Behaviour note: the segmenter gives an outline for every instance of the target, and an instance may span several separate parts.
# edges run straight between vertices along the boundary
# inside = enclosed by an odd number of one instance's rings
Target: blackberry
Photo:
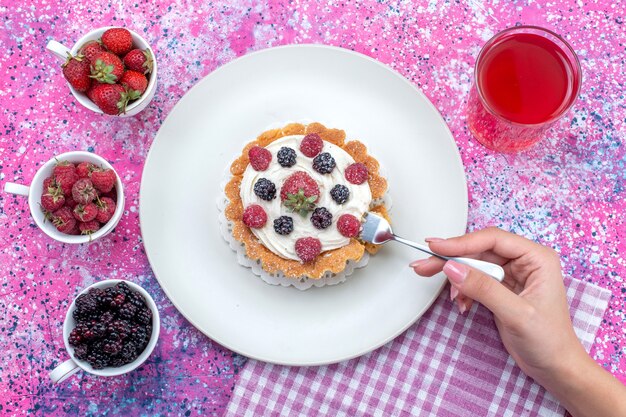
[[[129,302],[139,308],[146,307],[145,301],[142,295],[139,294],[135,292],[133,292],[126,298],[128,298],[127,302]]]
[[[138,309],[140,310],[135,314],[135,319],[138,323],[146,325],[151,323],[152,321],[152,313],[150,309],[146,308],[142,309]]]
[[[88,345],[86,344],[81,344],[74,347],[74,353],[75,357],[81,360],[86,360],[88,353]]]
[[[294,149],[287,147],[281,147],[277,154],[277,159],[280,165],[285,168],[291,167],[296,164],[296,153]]]
[[[120,339],[106,339],[103,347],[103,351],[108,354],[112,356],[116,355],[122,350],[123,346],[122,340]]]
[[[123,282],[119,282],[116,286],[116,288],[127,296],[133,292],[133,290],[125,283],[127,282],[121,281]]]
[[[90,290],[90,292],[85,294],[81,294],[75,301],[76,309],[80,310],[86,314],[91,313],[95,313],[98,309],[98,303],[97,298],[92,295]]]
[[[138,310],[136,306],[131,303],[124,303],[120,308],[118,313],[120,317],[125,319],[130,320],[134,317],[137,311]]]
[[[317,207],[313,212],[310,219],[314,226],[318,229],[324,229],[328,227],[332,224],[332,215],[326,208],[322,207]]]
[[[129,341],[124,343],[120,352],[119,357],[123,360],[124,364],[129,363],[133,361],[138,357],[141,352],[137,350],[136,344],[131,341]]]
[[[345,186],[340,184],[336,184],[331,190],[330,193],[333,200],[338,204],[344,204],[349,198],[350,194],[349,189]]]
[[[282,216],[274,220],[274,231],[280,235],[289,235],[293,230],[294,226],[292,217],[286,216]]]
[[[73,318],[78,322],[85,322],[89,321],[95,317],[97,313],[95,312],[86,311],[78,308],[76,308],[72,313]]]
[[[71,331],[69,336],[68,339],[70,345],[75,346],[79,346],[83,340],[83,336],[78,327],[76,327]]]
[[[104,351],[104,341],[97,341],[91,346],[86,357],[86,361],[95,369],[101,369],[107,366],[109,362],[109,357]]]
[[[254,191],[257,196],[263,200],[270,201],[275,198],[276,194],[276,188],[275,184],[271,181],[265,178],[261,178],[254,184]]]
[[[313,160],[313,169],[321,174],[328,174],[332,172],[336,165],[334,158],[327,152],[323,152],[316,156]]]
[[[123,339],[128,337],[132,331],[132,327],[129,321],[125,320],[114,320],[107,328],[107,332],[109,337],[113,338],[118,337]]]
[[[107,328],[106,327],[103,323],[97,322],[92,322],[92,324],[88,331],[90,332],[91,336],[90,338],[101,338],[105,336]]]
[[[121,292],[119,292],[115,294],[110,302],[110,307],[113,309],[117,309],[121,307],[125,303],[126,297],[124,293],[120,291]]]
[[[152,333],[152,326],[134,326],[130,335],[130,340],[134,342],[136,346],[141,348],[141,351],[147,345]]]
[[[109,311],[104,312],[99,318],[99,321],[105,325],[107,325],[111,323],[114,319],[115,317],[113,313]]]

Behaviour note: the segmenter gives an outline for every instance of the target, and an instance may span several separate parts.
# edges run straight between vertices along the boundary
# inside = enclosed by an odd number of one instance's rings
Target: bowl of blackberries
[[[100,376],[117,376],[133,370],[139,366],[149,357],[157,342],[160,327],[159,314],[153,299],[142,287],[129,281],[119,280],[105,280],[92,285],[81,292],[72,303],[66,315],[63,331],[64,342],[71,359],[60,365],[49,374],[54,382],[60,382],[81,369]]]

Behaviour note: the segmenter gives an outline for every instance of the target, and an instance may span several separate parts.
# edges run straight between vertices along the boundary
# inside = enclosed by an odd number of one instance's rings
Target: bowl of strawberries
[[[49,41],[46,47],[54,55],[63,61],[62,72],[75,98],[85,107],[97,113],[123,117],[135,115],[147,107],[155,94],[157,82],[157,65],[152,49],[145,39],[131,30],[119,27],[104,27],[92,31],[85,35],[70,49],[54,40]]]
[[[13,194],[27,196],[31,214],[38,227],[51,238],[64,243],[78,244],[92,242],[108,234],[116,227],[124,211],[124,196],[122,182],[113,168],[104,158],[89,152],[73,151],[56,156],[40,167],[29,186],[7,182],[3,190]]]

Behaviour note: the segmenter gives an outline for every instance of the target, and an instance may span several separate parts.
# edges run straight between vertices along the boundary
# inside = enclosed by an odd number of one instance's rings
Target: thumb
[[[526,301],[511,291],[499,282],[483,273],[466,265],[451,260],[446,262],[443,268],[443,272],[447,275],[452,285],[463,294],[473,299],[478,301],[490,310],[505,324],[514,323],[522,317],[528,306]]]

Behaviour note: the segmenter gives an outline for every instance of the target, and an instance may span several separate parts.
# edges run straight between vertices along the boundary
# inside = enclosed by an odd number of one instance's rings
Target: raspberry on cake
[[[345,142],[345,133],[337,129],[329,129],[318,123],[306,125],[294,124],[262,133],[256,140],[246,146],[242,154],[231,166],[232,177],[225,190],[228,201],[225,214],[232,227],[233,237],[242,243],[247,257],[258,262],[268,274],[280,274],[293,279],[307,278],[318,279],[328,273],[336,274],[344,270],[349,261],[359,261],[365,252],[376,253],[377,247],[358,240],[363,215],[370,210],[386,216],[386,209],[380,202],[386,191],[386,180],[379,175],[377,161],[367,154],[366,147],[357,141]]]

